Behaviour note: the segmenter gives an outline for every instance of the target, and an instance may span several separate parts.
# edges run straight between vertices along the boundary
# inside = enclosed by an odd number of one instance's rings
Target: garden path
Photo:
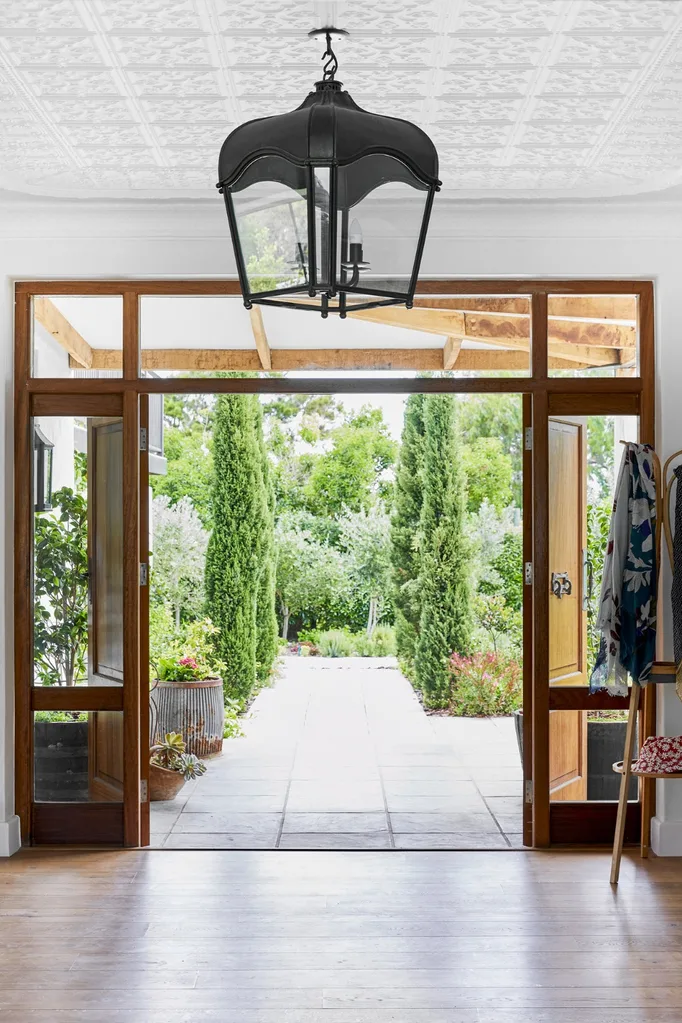
[[[258,695],[243,726],[244,737],[226,741],[223,755],[209,762],[207,775],[185,787],[174,801],[152,804],[152,845],[168,848],[397,849],[499,849],[521,846],[521,771],[512,718],[482,719],[427,716],[393,658],[286,658],[282,660],[279,680]]]

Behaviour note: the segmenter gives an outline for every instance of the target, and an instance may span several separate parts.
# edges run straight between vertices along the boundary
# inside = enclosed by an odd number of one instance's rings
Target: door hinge
[[[529,804],[533,804],[533,780],[526,780],[524,788],[524,795],[525,803]]]
[[[148,783],[146,779],[144,780],[140,779],[140,802],[144,803],[148,801]]]
[[[147,563],[140,563],[140,586],[144,586],[148,585],[149,572]]]
[[[533,427],[526,427],[524,433],[524,448],[528,451],[532,450],[533,432]]]
[[[532,562],[526,562],[524,566],[524,581],[525,585],[532,585],[533,581],[533,567]]]
[[[147,427],[140,427],[140,452],[147,452]]]

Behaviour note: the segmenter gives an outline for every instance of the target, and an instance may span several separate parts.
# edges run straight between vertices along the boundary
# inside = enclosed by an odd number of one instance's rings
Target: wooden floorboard
[[[0,863],[0,1020],[131,1023],[391,1023],[680,1023],[682,1012],[682,861],[625,858],[619,889],[608,885],[609,858],[607,852],[409,852],[73,851],[33,849]]]

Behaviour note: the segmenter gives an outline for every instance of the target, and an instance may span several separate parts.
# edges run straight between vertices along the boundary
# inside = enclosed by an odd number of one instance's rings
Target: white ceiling
[[[682,0],[343,0],[335,5],[337,22],[353,34],[338,47],[341,80],[361,106],[414,120],[431,133],[440,153],[445,195],[455,198],[610,196],[660,190],[682,182]],[[288,0],[0,0],[0,188],[45,195],[195,199],[213,197],[218,151],[223,138],[238,122],[297,107],[319,74],[320,42],[307,40],[306,31],[324,21],[329,4]]]

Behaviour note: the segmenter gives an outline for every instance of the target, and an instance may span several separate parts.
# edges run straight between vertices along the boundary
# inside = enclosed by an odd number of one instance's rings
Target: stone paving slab
[[[244,736],[226,741],[223,756],[209,760],[207,775],[185,787],[174,801],[152,804],[152,844],[166,848],[407,849],[490,849],[519,847],[522,833],[521,768],[512,719],[465,719],[426,715],[410,685],[391,658],[372,659],[284,658],[277,683],[259,694],[243,726]]]

